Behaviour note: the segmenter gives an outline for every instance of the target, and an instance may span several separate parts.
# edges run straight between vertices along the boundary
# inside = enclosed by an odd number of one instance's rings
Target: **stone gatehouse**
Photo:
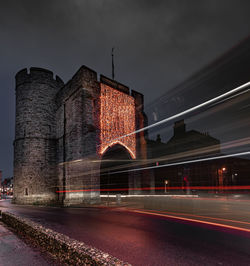
[[[112,150],[120,150],[132,161],[147,159],[147,153],[144,132],[129,134],[145,126],[146,118],[143,109],[143,95],[121,84],[102,75],[98,79],[97,73],[83,65],[66,84],[49,70],[38,68],[23,69],[16,74],[16,122],[14,148],[14,202],[25,204],[36,203],[47,204],[52,203],[71,204],[98,200],[100,195],[100,186],[106,188],[100,174],[103,163],[103,158],[108,154],[112,154]],[[148,185],[150,181],[145,175],[143,179],[141,174],[128,174],[126,187],[131,189],[132,193],[137,188]],[[123,185],[114,182],[113,187]]]

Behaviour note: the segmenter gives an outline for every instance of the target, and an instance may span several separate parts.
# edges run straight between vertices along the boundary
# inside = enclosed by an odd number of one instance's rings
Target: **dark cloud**
[[[12,175],[12,142],[14,138],[14,74],[23,67],[38,66],[50,69],[67,81],[83,63],[99,72],[110,76],[111,70],[110,57],[111,47],[115,46],[115,53],[116,75],[117,79],[144,93],[146,102],[150,101],[167,91],[234,45],[249,34],[250,22],[249,16],[250,4],[249,0],[241,1],[226,0],[158,1],[128,0],[124,1],[110,0],[39,0],[9,0],[0,2],[0,56],[1,60],[0,69],[1,90],[0,95],[0,113],[1,125],[0,146],[1,150],[0,159],[0,169],[4,169],[4,176]]]

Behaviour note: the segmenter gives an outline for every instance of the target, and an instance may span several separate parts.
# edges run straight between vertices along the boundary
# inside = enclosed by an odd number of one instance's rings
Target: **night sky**
[[[85,65],[104,75],[111,76],[111,48],[115,46],[115,79],[144,94],[146,104],[157,98],[215,59],[249,35],[250,23],[249,11],[250,7],[250,0],[200,0],[172,1],[104,0],[0,0],[0,80],[1,84],[0,97],[0,119],[1,123],[0,138],[0,168],[3,172],[4,177],[12,176],[14,128],[15,104],[15,88],[14,77],[16,72],[25,67],[37,66],[49,69],[62,78],[65,82],[71,78],[81,65]]]

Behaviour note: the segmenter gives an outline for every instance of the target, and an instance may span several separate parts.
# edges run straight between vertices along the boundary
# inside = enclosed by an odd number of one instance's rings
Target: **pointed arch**
[[[115,141],[106,146],[101,150],[100,154],[103,155],[109,148],[113,147],[113,146],[118,144],[122,146],[128,151],[131,156],[132,159],[135,159],[136,157],[136,156],[132,150],[123,143],[121,141],[117,140],[118,141]]]

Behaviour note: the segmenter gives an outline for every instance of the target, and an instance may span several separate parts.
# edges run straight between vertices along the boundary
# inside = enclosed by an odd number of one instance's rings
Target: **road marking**
[[[231,229],[238,230],[250,233],[250,229],[243,228],[229,225],[212,222],[195,219],[188,218],[171,215],[167,214],[151,212],[138,210],[131,210],[129,211],[137,213],[153,215],[163,217],[170,218],[174,219],[187,221],[192,222],[206,224],[215,226],[220,227]],[[215,217],[214,219],[216,219]],[[244,223],[243,221],[242,223]]]
[[[183,213],[179,213],[163,211],[152,210],[153,214],[154,212],[157,213],[162,213],[178,215],[191,216],[201,218],[209,219],[213,220],[217,220],[229,222],[238,223],[249,225],[250,225],[250,222],[241,221],[237,220],[233,220],[229,219],[212,217],[199,215],[193,214]]]

